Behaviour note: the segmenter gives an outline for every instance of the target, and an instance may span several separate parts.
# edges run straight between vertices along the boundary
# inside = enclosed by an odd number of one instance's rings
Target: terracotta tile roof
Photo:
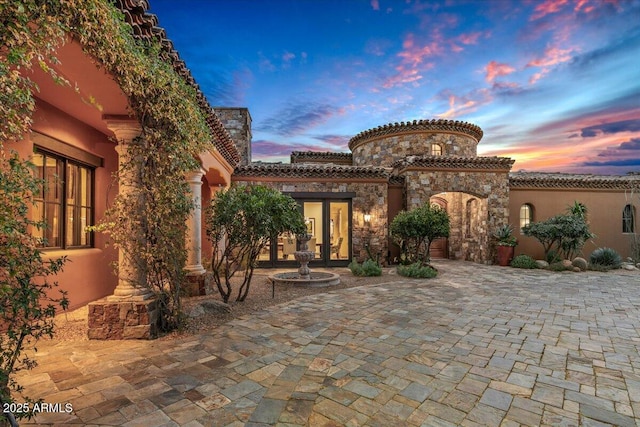
[[[198,103],[214,138],[214,144],[216,148],[229,164],[234,167],[240,162],[240,155],[229,133],[219,119],[199,87],[185,63],[174,48],[172,41],[168,38],[164,29],[158,26],[158,19],[156,15],[147,12],[150,3],[146,0],[112,0],[115,6],[123,12],[126,21],[132,28],[134,36],[140,39],[157,39],[161,44],[166,58],[172,65],[175,70],[187,83],[195,89]]]
[[[291,154],[291,163],[332,163],[337,164],[352,165],[352,153],[326,152],[302,151],[293,151]]]
[[[640,189],[640,175],[633,174],[625,175],[603,175],[581,174],[555,173],[531,172],[512,172],[509,177],[509,184],[511,188],[525,188],[558,189],[589,188],[594,189],[629,189],[633,188]]]
[[[458,121],[438,119],[430,120],[415,120],[412,122],[404,122],[388,124],[364,131],[351,138],[348,145],[351,150],[361,141],[373,138],[407,132],[425,131],[446,132],[457,132],[467,134],[479,142],[483,135],[482,129],[476,125],[470,123]]]
[[[392,164],[393,169],[402,169],[410,167],[441,169],[502,169],[508,172],[515,161],[514,159],[503,157],[472,157],[450,156],[409,156],[405,158],[397,161]]]
[[[390,175],[390,169],[379,167],[360,167],[330,164],[295,163],[291,164],[285,163],[253,163],[249,165],[241,165],[236,167],[232,178],[262,177],[283,178],[311,178],[319,180],[328,179],[388,179]]]

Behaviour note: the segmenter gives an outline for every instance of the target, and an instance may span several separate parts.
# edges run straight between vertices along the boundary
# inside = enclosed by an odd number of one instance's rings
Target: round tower
[[[353,137],[349,142],[349,147],[353,154],[353,166],[390,166],[396,161],[411,156],[450,156],[477,157],[477,145],[483,136],[483,132],[480,127],[466,122],[438,119],[388,124],[364,131]]]

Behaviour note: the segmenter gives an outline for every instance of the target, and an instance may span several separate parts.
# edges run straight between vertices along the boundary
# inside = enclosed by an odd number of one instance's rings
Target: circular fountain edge
[[[287,272],[285,273],[278,273],[268,276],[268,279],[274,284],[292,284],[296,286],[319,287],[325,287],[338,285],[340,282],[340,278],[339,274],[326,272],[310,272],[310,278],[301,278],[299,273],[295,272]]]

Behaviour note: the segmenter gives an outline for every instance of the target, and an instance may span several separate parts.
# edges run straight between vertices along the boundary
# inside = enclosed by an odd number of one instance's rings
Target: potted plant
[[[496,244],[498,264],[501,266],[508,266],[510,262],[514,257],[515,247],[517,244],[517,240],[513,234],[513,229],[510,224],[505,224],[497,229],[493,234],[493,236],[496,240]]]

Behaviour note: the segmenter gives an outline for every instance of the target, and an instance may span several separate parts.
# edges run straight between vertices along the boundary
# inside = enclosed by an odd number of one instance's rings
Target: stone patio
[[[234,320],[210,334],[152,341],[74,341],[41,343],[35,356],[41,366],[18,376],[28,395],[52,403],[71,403],[71,413],[42,413],[26,425],[223,426],[457,426],[509,426],[528,425],[579,426],[640,426],[640,272],[566,273],[516,269],[454,261],[439,261],[440,276],[430,281],[411,280],[391,275],[388,283],[326,292],[273,307],[270,311]]]

